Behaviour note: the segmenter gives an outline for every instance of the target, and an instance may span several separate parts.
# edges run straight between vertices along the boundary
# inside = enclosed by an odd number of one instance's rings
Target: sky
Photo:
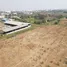
[[[13,10],[19,11],[26,10],[28,11],[31,10],[29,11],[34,10],[43,10],[48,9],[46,10],[51,9],[67,9],[67,0],[0,0],[0,10],[10,11]]]

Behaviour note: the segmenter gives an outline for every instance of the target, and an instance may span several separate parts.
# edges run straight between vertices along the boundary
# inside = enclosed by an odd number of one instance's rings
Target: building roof
[[[22,23],[14,21],[7,21],[3,23],[9,24],[16,25],[22,25]]]
[[[21,22],[17,21],[10,20],[3,22],[7,24],[17,25],[21,25],[30,24],[30,23]]]
[[[15,31],[17,29],[21,29],[22,27],[22,29],[31,25],[28,25],[31,23],[25,23],[21,22],[23,23],[19,22],[14,22],[16,21],[12,22],[11,21],[9,22],[5,22],[12,25],[17,25],[15,26],[4,25],[6,26],[3,28],[4,33],[5,32],[13,31],[14,30]]]
[[[3,31],[6,32],[12,31],[18,29],[26,27],[28,27],[30,23],[19,22],[17,21],[9,20],[4,22],[5,24],[4,28],[3,26]],[[16,26],[11,26],[11,25],[15,25]]]

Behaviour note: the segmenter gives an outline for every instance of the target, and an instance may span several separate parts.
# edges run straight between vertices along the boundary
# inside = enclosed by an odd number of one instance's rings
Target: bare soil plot
[[[67,19],[65,18],[64,18],[60,20],[60,24],[65,25],[67,25]]]
[[[38,27],[37,29],[21,34],[20,34],[15,37],[7,39],[1,39],[0,42],[0,67],[67,67],[67,27],[64,27],[56,25],[54,27],[54,25],[52,26],[46,26]]]

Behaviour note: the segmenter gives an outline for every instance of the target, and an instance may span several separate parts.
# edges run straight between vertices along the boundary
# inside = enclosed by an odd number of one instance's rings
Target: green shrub
[[[43,22],[40,20],[36,20],[35,22],[34,20],[34,24],[41,24]]]
[[[57,21],[53,24],[59,24],[59,21]]]

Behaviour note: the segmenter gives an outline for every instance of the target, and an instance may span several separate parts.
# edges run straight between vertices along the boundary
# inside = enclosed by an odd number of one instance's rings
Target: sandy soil
[[[20,34],[12,38],[6,39],[0,39],[0,67],[67,67],[67,27],[58,26],[54,25],[56,26],[52,25],[54,26],[43,26],[31,31],[29,31],[25,33]]]

